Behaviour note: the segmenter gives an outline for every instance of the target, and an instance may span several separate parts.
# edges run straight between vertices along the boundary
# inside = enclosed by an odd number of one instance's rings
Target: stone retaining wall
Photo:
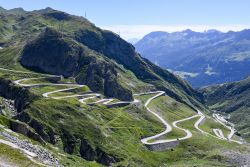
[[[174,141],[166,143],[162,143],[151,145],[146,145],[147,148],[152,151],[163,151],[171,149],[176,147],[179,143],[179,141]]]

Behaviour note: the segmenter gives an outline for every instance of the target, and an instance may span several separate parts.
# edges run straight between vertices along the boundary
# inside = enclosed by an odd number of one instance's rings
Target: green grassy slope
[[[178,126],[189,129],[193,134],[192,138],[181,142],[177,147],[171,150],[160,152],[149,151],[140,141],[141,138],[154,135],[163,131],[165,129],[160,122],[145,109],[142,105],[138,106],[131,105],[126,107],[109,109],[102,105],[92,106],[85,105],[70,99],[59,100],[47,99],[41,97],[34,99],[21,115],[19,119],[27,123],[45,137],[48,133],[48,142],[54,143],[54,147],[58,148],[59,152],[65,154],[67,158],[61,156],[61,162],[67,166],[98,166],[101,164],[81,159],[81,141],[86,140],[93,150],[103,151],[107,154],[115,157],[119,160],[113,166],[141,166],[145,167],[156,166],[176,166],[197,165],[220,166],[224,166],[227,158],[223,154],[223,150],[232,150],[243,149],[243,146],[222,141],[201,134],[193,126],[197,119],[193,119],[185,122],[179,123]],[[182,119],[197,114],[191,108],[167,96],[162,96],[152,101],[149,106],[153,110],[159,112],[170,123],[176,120]],[[171,134],[164,136],[167,139],[186,135],[181,131],[175,129]],[[155,94],[150,95],[136,96],[143,103]],[[215,124],[205,123],[201,126],[205,130],[213,128]],[[47,90],[39,92],[36,87],[29,90],[38,95]],[[37,125],[30,123],[35,121],[39,123],[43,127],[38,129]],[[53,142],[53,135],[57,135],[57,140]],[[4,117],[2,123],[8,126]],[[70,94],[71,96],[72,92],[64,92],[64,95]],[[62,89],[59,86],[54,89]]]

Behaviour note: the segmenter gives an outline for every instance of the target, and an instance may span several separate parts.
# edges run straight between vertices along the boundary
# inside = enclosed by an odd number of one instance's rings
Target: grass
[[[163,117],[168,123],[172,125],[173,122],[177,120],[179,120],[192,116],[196,114],[192,109],[182,104],[177,102],[173,99],[167,96],[162,96],[155,99],[149,104],[149,108],[153,111],[157,113]],[[187,134],[185,132],[179,129],[175,128],[172,129],[174,130],[164,136],[165,139],[171,139],[183,137]]]
[[[0,60],[1,58],[0,66],[5,68],[12,69],[21,70],[25,70],[18,62],[18,60],[20,56],[22,49],[22,47],[20,46],[14,46],[16,47],[11,47],[5,48],[0,50]]]
[[[0,77],[7,79],[9,79],[13,81],[25,78],[33,78],[42,77],[42,74],[36,73],[23,73],[11,71],[12,72],[0,69]]]
[[[149,104],[149,108],[163,116],[164,116],[165,120],[170,124],[175,121],[178,120],[186,118],[194,115],[198,114],[190,108],[185,105],[182,104],[167,96],[163,96],[154,100]],[[217,129],[215,128],[221,129],[225,137],[230,133],[230,130],[214,120],[214,119],[207,115],[205,123],[204,123],[199,127],[203,130],[213,135],[215,135],[213,131],[213,129]],[[175,128],[174,127],[173,131],[166,135],[167,140],[168,139],[177,138],[184,136],[185,136],[185,132]],[[184,121],[188,123],[190,121]]]
[[[175,162],[175,161],[172,162],[168,165],[173,166],[193,166],[194,164],[200,166],[225,166],[224,161],[227,160],[223,156],[221,150],[217,148],[231,149],[235,147],[237,147],[237,145],[233,144],[232,145],[226,141],[223,141],[215,139],[209,136],[205,136],[203,135],[194,128],[194,125],[198,118],[195,118],[188,121],[182,122],[178,124],[178,126],[183,128],[188,129],[192,132],[193,136],[193,137],[183,141],[181,141],[180,145],[175,148],[174,150],[183,148],[184,150],[184,154],[186,157],[187,161],[183,161],[183,160]]]
[[[60,84],[69,83],[76,83],[73,78],[62,78],[58,81],[54,80],[53,77],[48,77],[42,76],[42,78],[41,78],[26,80],[20,83],[25,84],[42,84],[57,83],[62,83]]]
[[[225,137],[226,137],[230,134],[230,130],[221,124],[217,122],[212,118],[210,117],[206,117],[206,119],[204,123],[200,125],[200,129],[201,129],[213,135],[215,135],[213,131],[213,129],[221,129]]]
[[[157,94],[145,94],[147,95],[134,96],[134,98],[139,100],[143,103],[141,104],[145,104],[148,99],[156,95]]]
[[[35,79],[25,80],[19,83],[26,84],[47,84],[51,83],[50,80],[50,78],[39,78]]]
[[[73,106],[67,101],[63,102],[59,100],[43,100],[34,102],[29,110],[29,112],[34,118],[38,119],[54,129],[55,131],[59,131],[63,129],[78,138],[87,138],[90,143],[107,151],[111,154],[122,156],[120,157],[132,155],[140,159],[141,155],[137,155],[136,150],[146,150],[140,142],[140,136],[151,135],[158,132],[162,130],[160,125],[155,121],[150,119],[148,113],[139,111],[136,113],[133,112],[137,109],[128,107],[115,109],[109,109],[100,106],[96,107],[90,107],[86,106],[82,110],[76,109],[78,108]],[[131,116],[130,114],[137,115],[137,118]]]
[[[143,82],[136,77],[131,71],[127,70],[122,66],[114,61],[113,61],[119,68],[117,69],[119,74],[118,76],[118,80],[124,87],[129,89],[132,90],[133,93],[144,92],[149,91],[154,89],[154,86],[150,84]]]
[[[41,87],[31,87],[30,90],[36,94],[38,95],[42,95],[44,93],[55,91],[57,90],[69,88],[68,86],[43,86]]]
[[[52,96],[56,97],[63,96],[67,96],[79,94],[83,94],[91,91],[90,90],[87,86],[85,86],[80,88],[76,87],[76,89],[66,91],[54,93],[49,96]]]
[[[26,166],[33,167],[37,167],[41,165],[36,164],[29,159],[20,151],[9,146],[4,144],[0,144],[0,153],[1,151],[0,158],[0,163],[6,163],[10,165]]]
[[[0,115],[0,124],[7,127],[10,127],[10,122],[8,118],[6,116]]]
[[[48,100],[43,98],[33,102],[26,111],[31,117],[43,123],[45,127],[50,127],[62,137],[62,143],[57,143],[55,146],[62,150],[64,149],[64,142],[70,139],[79,139],[84,138],[88,140],[92,146],[100,148],[110,154],[120,157],[121,161],[114,165],[118,166],[121,165],[141,166],[145,167],[154,166],[180,166],[185,165],[185,161],[187,161],[186,165],[194,165],[223,166],[221,162],[217,158],[221,156],[221,152],[216,153],[217,148],[236,149],[237,145],[231,145],[224,141],[220,141],[213,138],[202,135],[194,129],[193,125],[197,119],[188,120],[177,125],[181,127],[191,129],[194,138],[183,141],[172,151],[154,152],[147,150],[140,141],[140,139],[147,136],[151,136],[163,131],[162,125],[144,108],[140,108],[133,106],[122,107],[122,108],[109,109],[104,106],[97,106],[93,107],[84,105],[77,104],[70,100]],[[175,119],[185,118],[196,113],[184,105],[177,103],[171,98],[164,96],[156,99],[151,102],[160,110],[159,112],[171,121]],[[65,153],[66,157],[57,155],[66,166],[101,166],[95,162],[88,162],[77,156],[79,153],[75,147],[73,155],[69,155]],[[68,134],[70,138],[64,137],[64,133]],[[149,97],[142,97],[144,102]],[[151,103],[148,107],[155,109]]]
[[[152,101],[149,105],[149,108],[156,112],[159,112],[167,121],[171,122],[185,118],[192,116],[195,114],[196,114],[196,112],[192,110],[192,109],[185,105],[176,101],[168,96],[161,96]]]

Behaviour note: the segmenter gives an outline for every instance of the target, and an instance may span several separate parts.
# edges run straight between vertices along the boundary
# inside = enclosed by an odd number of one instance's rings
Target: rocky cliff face
[[[18,113],[22,111],[23,111],[24,108],[30,103],[31,99],[36,99],[37,97],[31,94],[30,94],[28,90],[24,88],[16,87],[14,85],[11,81],[7,80],[3,79],[5,78],[0,78],[0,96],[5,97],[3,98],[14,100],[14,106]]]
[[[21,64],[27,67],[42,71],[48,73],[52,73],[58,75],[62,75],[68,77],[75,75],[80,69],[79,65],[81,56],[85,56],[84,49],[72,41],[63,38],[61,34],[53,30],[48,28],[35,40],[26,45],[23,51],[23,55],[21,60]]]
[[[92,146],[84,139],[81,140],[80,151],[80,155],[85,159],[90,161],[94,161],[94,160],[98,162],[107,166],[111,165],[113,163],[118,162],[120,161],[116,158],[110,155],[109,155],[101,150],[102,149],[97,148],[97,149],[92,148]]]
[[[73,40],[54,30],[47,28],[37,39],[33,41],[26,45],[23,51],[21,62],[22,65],[31,69],[44,72],[58,75],[62,75],[65,77],[76,77],[76,81],[80,84],[85,84],[89,86],[93,91],[100,92],[104,93],[104,95],[117,98],[123,100],[132,100],[132,92],[124,88],[118,83],[117,78],[117,73],[115,69],[115,65],[105,60],[101,56],[87,48],[87,47]]]
[[[134,72],[138,78],[143,79],[159,79],[152,72],[146,62],[144,62],[140,55],[135,52],[135,48],[130,44],[123,40],[118,36],[109,31],[101,31],[98,33],[91,32],[85,31],[79,31],[81,32],[76,32],[75,39],[81,43],[98,52],[102,53],[107,57],[114,60],[118,63],[121,64],[126,68]]]

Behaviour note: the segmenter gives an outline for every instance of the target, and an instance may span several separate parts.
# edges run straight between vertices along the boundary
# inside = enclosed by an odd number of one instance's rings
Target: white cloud
[[[165,25],[113,25],[109,26],[100,26],[104,29],[110,30],[118,34],[123,38],[125,39],[136,38],[141,38],[147,34],[153,31],[163,31],[170,32],[181,31],[186,29],[190,29],[194,31],[200,32],[205,31],[211,29],[216,29],[220,31],[225,32],[232,30],[233,31],[239,31],[245,29],[250,28],[250,25],[169,25],[171,26]]]

